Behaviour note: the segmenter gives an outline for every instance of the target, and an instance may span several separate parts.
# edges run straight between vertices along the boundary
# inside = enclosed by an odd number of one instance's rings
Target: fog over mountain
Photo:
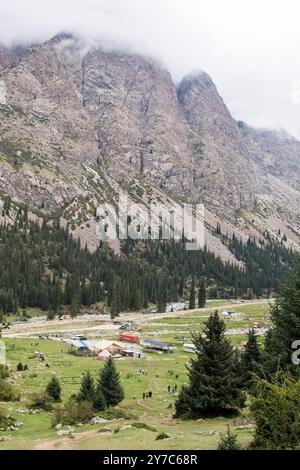
[[[29,43],[43,41],[61,31],[69,31],[85,38],[88,43],[100,42],[108,48],[117,48],[152,56],[164,63],[171,72],[174,80],[178,81],[191,70],[200,68],[208,72],[213,78],[235,118],[243,120],[254,126],[284,128],[299,138],[300,134],[299,114],[300,108],[300,62],[296,49],[300,39],[300,31],[297,24],[300,12],[300,3],[296,0],[267,0],[262,1],[212,0],[208,3],[202,0],[113,0],[46,0],[40,1],[2,0],[0,7],[0,44],[11,45],[16,42]]]

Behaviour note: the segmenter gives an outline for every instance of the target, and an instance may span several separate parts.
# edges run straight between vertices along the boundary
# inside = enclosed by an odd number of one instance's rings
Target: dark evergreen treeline
[[[7,313],[30,307],[38,307],[51,313],[57,313],[62,305],[68,305],[71,313],[75,315],[81,306],[88,306],[100,301],[106,302],[111,308],[112,314],[118,314],[122,310],[134,310],[147,307],[149,303],[157,303],[162,310],[167,302],[189,297],[191,282],[198,288],[204,278],[210,297],[228,297],[253,295],[258,296],[264,295],[277,287],[294,255],[281,245],[268,245],[259,248],[254,241],[243,246],[237,240],[233,239],[230,246],[239,258],[245,262],[244,270],[225,262],[205,249],[200,251],[186,251],[184,242],[166,241],[154,241],[136,242],[129,240],[122,243],[120,256],[115,255],[105,243],[101,243],[95,253],[91,253],[85,248],[81,248],[79,239],[74,239],[67,229],[61,228],[58,221],[50,224],[45,220],[42,225],[28,220],[26,207],[20,209],[14,225],[0,225],[0,309]]]
[[[272,290],[270,289],[278,290],[278,288],[285,278],[287,273],[286,266],[291,266],[295,259],[295,255],[292,250],[287,249],[283,244],[270,239],[262,244],[258,244],[255,239],[249,239],[245,245],[233,235],[232,239],[229,242],[229,249],[234,254],[237,259],[242,261],[246,264],[248,281],[247,282],[248,286],[260,297],[263,293],[263,289]]]

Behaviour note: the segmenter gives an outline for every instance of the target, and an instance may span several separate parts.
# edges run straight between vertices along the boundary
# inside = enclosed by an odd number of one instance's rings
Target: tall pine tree
[[[90,372],[86,372],[83,376],[82,378],[79,392],[77,396],[77,400],[80,401],[86,401],[90,402],[94,404],[95,396],[95,391],[94,382]]]
[[[109,358],[106,362],[103,368],[100,372],[99,381],[96,389],[102,391],[107,407],[113,407],[119,404],[123,400],[125,396],[120,377],[119,373],[117,370],[113,359]]]
[[[189,309],[195,309],[196,305],[196,299],[195,284],[195,280],[193,276],[190,292],[189,301]]]
[[[159,291],[157,303],[157,311],[160,313],[164,313],[166,312],[167,302],[167,289],[166,280],[164,277],[161,281],[161,285],[159,287]]]
[[[205,308],[206,304],[206,289],[205,282],[202,280],[201,279],[199,286],[198,304],[198,307],[201,308]]]
[[[205,326],[204,331],[193,335],[193,342],[196,347],[197,354],[197,358],[191,361],[188,368],[189,385],[181,390],[178,399],[175,404],[177,417],[192,418],[223,416],[233,415],[238,413],[245,403],[245,396],[241,388],[241,380],[238,372],[237,355],[230,342],[225,336],[225,326],[224,321],[219,318],[218,312],[214,312],[210,317]]]
[[[259,369],[261,361],[261,353],[258,344],[256,335],[254,329],[250,329],[248,333],[248,337],[245,349],[242,354],[241,361],[241,369],[242,371],[244,384],[247,388],[251,386],[252,382],[252,374],[257,373]]]
[[[299,340],[300,336],[300,258],[295,265],[295,267],[287,283],[282,287],[280,295],[275,305],[271,307],[271,313],[272,321],[274,326],[267,334],[265,343],[264,360],[264,372],[269,376],[276,372],[279,367],[285,370],[289,370],[295,378],[300,376],[300,369],[298,365],[293,364],[292,358],[293,352],[293,343]]]

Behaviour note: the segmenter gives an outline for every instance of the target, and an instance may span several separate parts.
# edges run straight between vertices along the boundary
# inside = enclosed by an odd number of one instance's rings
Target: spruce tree
[[[241,368],[243,376],[243,381],[246,387],[250,386],[252,382],[252,374],[257,373],[261,362],[261,353],[257,341],[257,337],[253,328],[248,333],[248,337],[245,349],[242,354],[241,361]]]
[[[250,410],[255,420],[256,424],[254,439],[252,443],[252,447],[262,449],[275,450],[294,449],[299,447],[300,437],[300,382],[293,379],[290,373],[278,370],[270,380],[257,378],[255,386],[256,390],[256,394],[251,403]]]
[[[206,291],[205,282],[202,280],[199,285],[199,290],[198,303],[198,307],[201,308],[205,308],[206,304]]]
[[[159,287],[159,293],[157,303],[157,309],[158,313],[164,313],[166,312],[167,302],[167,290],[166,281],[164,278],[161,282],[161,284]]]
[[[233,348],[229,341],[225,336],[225,326],[224,321],[220,319],[217,312],[214,312],[206,323],[203,333],[201,330],[198,334],[193,334],[193,342],[196,347],[197,357],[190,362],[188,369],[189,385],[182,390],[175,405],[177,417],[192,418],[224,416],[235,415],[245,405],[245,396],[241,388],[241,382],[237,360],[237,352]]]
[[[104,367],[100,372],[99,380],[98,384],[97,389],[101,389],[105,399],[106,405],[109,407],[113,407],[119,404],[124,398],[124,391],[121,382],[119,373],[117,370],[113,359],[109,358],[105,363]]]
[[[95,410],[98,411],[104,411],[107,407],[106,401],[103,393],[101,383],[98,382],[98,383],[95,389],[95,396],[93,405]]]
[[[84,374],[82,378],[79,392],[77,396],[77,400],[80,401],[87,401],[93,403],[94,403],[95,397],[95,391],[94,382],[92,377],[89,371]]]
[[[295,378],[300,376],[300,369],[298,365],[293,364],[292,360],[293,348],[293,343],[299,340],[300,335],[300,261],[299,259],[286,284],[281,287],[281,294],[278,298],[275,305],[271,307],[271,316],[274,327],[267,334],[265,343],[264,360],[264,372],[270,376],[280,367],[285,370],[289,370]]]
[[[113,287],[111,305],[111,313],[110,315],[112,319],[113,319],[119,316],[121,309],[120,291],[120,287],[119,282],[115,282]]]
[[[59,380],[54,376],[53,376],[47,385],[46,390],[47,394],[52,398],[54,402],[60,402],[61,400],[61,388]]]
[[[218,444],[218,450],[229,450],[231,451],[240,450],[240,446],[239,446],[237,438],[237,434],[231,431],[229,426],[227,426],[227,431],[225,435],[222,435]]]
[[[195,309],[196,305],[196,300],[195,284],[195,280],[193,276],[190,292],[189,303],[189,309]]]

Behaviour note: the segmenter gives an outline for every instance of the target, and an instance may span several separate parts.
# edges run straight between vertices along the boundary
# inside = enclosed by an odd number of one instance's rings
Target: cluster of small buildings
[[[172,352],[171,348],[165,343],[149,339],[144,339],[140,340],[139,335],[136,333],[123,332],[119,334],[119,340],[107,340],[93,341],[89,340],[83,335],[76,335],[68,341],[72,346],[74,354],[78,356],[89,356],[93,355],[97,357],[98,360],[106,360],[111,357],[116,358],[128,357],[137,358],[144,358],[144,352],[155,352],[161,354],[168,354]]]
[[[133,346],[126,345],[122,342],[110,340],[93,341],[87,340],[71,340],[70,343],[72,345],[75,355],[80,356],[88,356],[92,355],[96,356],[100,360],[106,360],[110,357],[118,358],[125,357],[131,357],[142,358],[144,357],[143,352],[139,349]]]

